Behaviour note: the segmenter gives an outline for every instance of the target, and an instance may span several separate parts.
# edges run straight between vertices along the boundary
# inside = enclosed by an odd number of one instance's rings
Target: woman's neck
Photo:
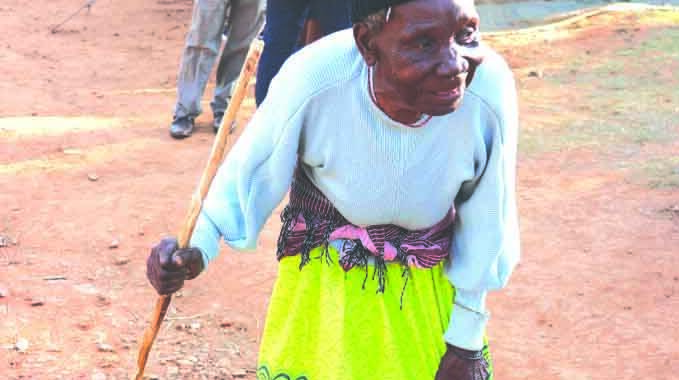
[[[403,124],[409,125],[413,125],[419,122],[423,119],[424,115],[421,113],[408,108],[403,105],[397,91],[384,80],[380,80],[379,76],[372,67],[369,71],[369,88],[373,102],[388,116],[392,119]]]
[[[396,105],[392,104],[384,100],[389,98],[394,95],[389,95],[387,92],[383,93],[376,91],[376,105],[387,115],[392,119],[401,123],[406,124],[413,124],[418,122],[422,118],[422,114],[418,113],[414,111],[405,109]]]

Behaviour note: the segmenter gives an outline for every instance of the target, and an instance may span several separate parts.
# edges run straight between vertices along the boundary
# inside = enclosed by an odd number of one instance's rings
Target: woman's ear
[[[353,33],[356,44],[367,65],[372,67],[377,61],[377,50],[375,44],[375,36],[365,23],[360,22],[353,24]]]
[[[488,54],[488,48],[483,44],[479,44],[475,47],[471,48],[466,48],[462,54],[463,58],[467,60],[469,64],[469,68],[468,73],[466,80],[466,85],[468,88],[471,84],[475,73],[477,69],[483,62],[485,58]]]

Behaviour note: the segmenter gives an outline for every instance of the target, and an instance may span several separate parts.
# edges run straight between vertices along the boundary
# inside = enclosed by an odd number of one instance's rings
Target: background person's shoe
[[[214,113],[213,116],[213,129],[216,134],[220,126],[224,116],[224,113]]]
[[[214,115],[213,128],[214,132],[217,133],[221,125],[224,115],[224,113],[215,113]],[[233,133],[236,127],[236,121],[234,120],[230,127],[229,131],[229,135]]]
[[[174,138],[178,139],[182,139],[188,137],[192,134],[195,125],[194,122],[194,118],[190,116],[184,116],[186,117],[174,118],[174,119],[170,127],[170,135]]]

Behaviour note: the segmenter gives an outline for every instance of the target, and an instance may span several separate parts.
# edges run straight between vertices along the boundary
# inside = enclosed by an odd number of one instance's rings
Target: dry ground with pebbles
[[[126,379],[134,372],[137,347],[156,296],[143,277],[147,249],[162,236],[176,232],[213,141],[209,116],[199,117],[197,134],[185,141],[173,141],[168,135],[179,55],[190,14],[190,0],[100,1],[52,35],[48,29],[82,4],[73,0],[34,2],[4,0],[0,6],[2,25],[0,62],[0,260],[0,377],[10,379]],[[515,72],[521,100],[521,132],[518,189],[524,258],[507,289],[489,298],[493,317],[489,329],[498,379],[596,379],[679,378],[679,205],[679,11],[605,13],[560,27],[487,38],[489,42],[506,56]],[[152,353],[147,373],[165,379],[254,379],[257,345],[276,268],[274,252],[280,208],[265,226],[257,253],[240,255],[225,248],[220,260],[176,297]],[[254,110],[250,95],[239,116],[243,126]]]

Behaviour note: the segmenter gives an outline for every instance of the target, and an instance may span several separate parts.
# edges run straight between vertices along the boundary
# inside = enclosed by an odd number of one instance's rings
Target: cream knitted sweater
[[[235,250],[255,249],[261,228],[288,191],[296,163],[300,164],[316,187],[321,190],[343,216],[356,225],[393,224],[409,229],[422,229],[437,223],[455,203],[457,214],[453,243],[447,273],[456,290],[455,308],[444,340],[461,348],[481,349],[488,315],[484,304],[487,291],[504,287],[519,258],[519,234],[515,195],[515,175],[518,120],[516,92],[511,71],[499,55],[492,53],[479,68],[457,112],[433,118],[422,128],[410,128],[391,119],[372,103],[367,86],[367,68],[355,45],[351,30],[344,30],[322,39],[292,56],[274,79],[264,102],[254,115],[218,172],[203,206],[190,244],[202,250],[206,264],[218,255],[220,237]]]

